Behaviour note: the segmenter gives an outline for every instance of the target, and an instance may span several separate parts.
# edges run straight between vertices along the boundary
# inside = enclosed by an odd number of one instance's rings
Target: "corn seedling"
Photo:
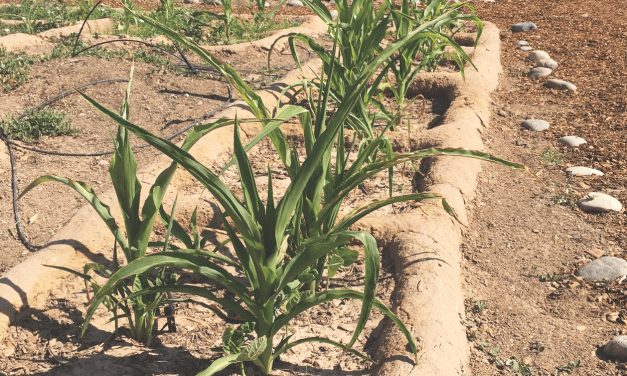
[[[100,291],[100,287],[96,280],[89,273],[93,271],[104,277],[109,277],[120,268],[122,261],[117,251],[118,247],[122,250],[125,261],[130,262],[145,257],[153,230],[154,223],[159,214],[163,199],[177,166],[174,162],[159,175],[140,209],[141,185],[136,174],[137,170],[135,158],[131,149],[128,131],[123,127],[119,127],[115,143],[114,154],[110,164],[109,171],[123,219],[124,232],[111,214],[109,206],[100,201],[91,187],[85,183],[53,175],[48,175],[37,178],[22,191],[20,198],[40,184],[51,182],[61,183],[73,189],[88,201],[105,223],[115,238],[111,268],[105,265],[92,263],[85,265],[83,272],[72,272],[85,279],[86,284],[93,289],[94,293]],[[111,312],[117,328],[119,319],[126,318],[132,337],[149,345],[153,337],[155,317],[158,308],[166,302],[166,296],[162,293],[133,296],[134,293],[150,288],[175,283],[176,276],[165,272],[164,268],[152,274],[148,273],[139,274],[116,286],[102,301]],[[130,86],[133,72],[121,110],[121,116],[127,120],[129,113]]]

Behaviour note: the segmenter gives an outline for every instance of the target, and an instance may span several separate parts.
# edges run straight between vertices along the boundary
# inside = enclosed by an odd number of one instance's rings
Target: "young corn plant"
[[[400,125],[406,103],[408,87],[420,71],[431,71],[438,67],[445,56],[445,50],[448,46],[455,51],[451,56],[463,76],[465,63],[471,62],[470,58],[453,38],[459,27],[464,22],[473,22],[477,27],[477,41],[481,34],[483,23],[475,14],[474,8],[468,3],[459,3],[446,0],[431,0],[424,3],[422,1],[402,0],[399,9],[393,9],[392,16],[396,40],[402,39],[413,30],[424,24],[436,19],[441,19],[430,28],[418,42],[401,49],[396,57],[390,61],[388,68],[393,74],[395,80],[384,87],[393,93],[396,103],[396,115],[395,119]],[[388,0],[390,7],[394,6],[393,0]]]
[[[177,167],[174,162],[160,174],[151,188],[141,208],[141,185],[136,175],[137,169],[136,161],[131,148],[128,131],[123,127],[119,127],[116,138],[114,152],[109,168],[109,172],[121,211],[124,225],[122,229],[112,215],[109,207],[99,199],[92,188],[86,183],[54,175],[48,175],[37,178],[24,189],[20,197],[41,184],[49,182],[61,183],[73,189],[89,202],[114,236],[115,242],[111,266],[91,263],[84,266],[83,273],[73,272],[84,278],[86,283],[96,293],[101,288],[95,279],[89,273],[93,271],[104,277],[111,277],[120,267],[123,261],[129,263],[144,258],[149,247],[155,221],[158,217],[164,196]],[[158,309],[168,301],[164,293],[147,294],[139,296],[132,296],[138,291],[153,287],[175,283],[175,275],[167,273],[162,269],[154,273],[143,273],[127,279],[104,297],[103,302],[112,314],[117,330],[119,319],[126,318],[132,337],[146,344],[150,344],[155,330],[154,325]],[[121,117],[127,119],[129,115],[129,99],[133,72],[121,109]],[[118,247],[123,251],[123,260],[118,253]],[[192,146],[185,143],[184,147],[188,148]]]

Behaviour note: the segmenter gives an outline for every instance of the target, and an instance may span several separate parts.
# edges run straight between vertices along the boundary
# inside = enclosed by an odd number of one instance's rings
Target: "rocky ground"
[[[626,333],[627,309],[623,280],[627,270],[627,216],[622,208],[627,202],[627,53],[627,23],[617,10],[627,5],[627,1],[618,1],[611,6],[594,6],[582,0],[557,2],[497,0],[476,3],[481,17],[498,25],[502,31],[502,59],[504,71],[501,85],[495,96],[493,120],[485,138],[490,152],[528,165],[531,173],[521,174],[486,165],[480,181],[480,193],[473,205],[474,221],[468,231],[464,250],[469,339],[472,347],[472,372],[476,375],[514,374],[519,375],[625,375],[627,370],[619,360],[626,360],[625,336],[605,345],[616,336]],[[512,32],[511,25],[532,21],[538,29],[531,32]],[[552,82],[552,78],[568,82]]]

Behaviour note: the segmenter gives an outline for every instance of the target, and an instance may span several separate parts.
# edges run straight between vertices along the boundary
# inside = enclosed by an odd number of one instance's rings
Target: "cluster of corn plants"
[[[396,40],[401,39],[417,27],[434,20],[439,20],[429,28],[418,42],[399,51],[398,55],[390,61],[388,67],[395,79],[385,87],[392,92],[396,102],[396,121],[400,124],[406,103],[407,92],[410,84],[418,73],[422,71],[431,71],[437,68],[444,58],[446,47],[453,48],[454,52],[451,56],[463,76],[465,63],[471,62],[469,57],[459,45],[453,39],[454,35],[468,22],[474,23],[477,28],[477,42],[480,36],[483,26],[482,21],[475,15],[475,11],[471,4],[446,0],[415,1],[411,0],[402,0],[399,7],[392,12],[392,17]],[[391,8],[394,2],[389,0]]]
[[[307,95],[307,106],[283,105],[271,112],[232,67],[217,60],[192,41],[154,19],[128,10],[139,20],[159,30],[221,73],[239,93],[254,115],[254,119],[225,119],[197,126],[180,146],[160,138],[129,121],[126,105],[120,115],[83,94],[87,101],[119,125],[116,153],[111,167],[113,182],[124,186],[116,190],[126,224],[127,242],[106,208],[84,184],[76,184],[59,178],[43,177],[30,186],[49,180],[65,182],[82,193],[99,212],[116,237],[116,242],[129,251],[124,267],[117,265],[103,285],[98,286],[86,315],[83,332],[100,305],[128,306],[130,317],[136,317],[137,301],[160,302],[149,307],[154,316],[158,304],[168,301],[168,294],[196,295],[213,302],[240,324],[227,328],[223,336],[224,356],[214,361],[201,375],[213,375],[233,364],[253,363],[265,374],[271,373],[278,356],[302,343],[319,342],[335,346],[364,359],[370,358],[353,348],[374,308],[394,322],[405,336],[412,353],[417,353],[415,340],[402,321],[376,297],[381,258],[372,234],[349,229],[361,218],[384,206],[403,201],[440,198],[435,194],[415,193],[374,201],[340,216],[347,196],[366,180],[399,164],[439,155],[463,156],[520,167],[484,153],[454,149],[428,149],[405,153],[394,153],[383,135],[391,123],[376,135],[366,105],[373,80],[381,80],[381,72],[399,52],[420,41],[428,30],[441,21],[439,17],[416,28],[384,47],[380,46],[388,25],[387,21],[359,37],[369,51],[344,60],[336,58],[338,50],[349,49],[351,41],[343,40],[343,32],[335,32],[333,50],[328,53],[312,40],[295,34],[291,40],[304,39],[323,59],[325,66],[317,80],[296,85]],[[162,204],[165,190],[177,166],[185,169],[211,193],[221,208],[222,225],[229,239],[231,253],[207,248],[196,232],[194,214],[191,221],[194,234],[190,237],[171,213],[167,214]],[[294,340],[284,329],[302,312],[334,299],[354,299],[362,302],[355,330],[347,343],[316,336]],[[212,131],[223,126],[232,126],[234,158],[224,168],[237,167],[243,194],[240,199],[219,175],[196,160],[188,151],[195,142]],[[172,165],[159,176],[139,217],[139,190],[129,149],[119,150],[128,140],[128,131],[172,159]],[[269,166],[267,198],[263,200],[256,183],[255,174],[247,152],[266,136],[270,140],[290,180],[289,187],[276,198]],[[348,248],[356,242],[362,244],[364,267],[364,290],[320,288],[324,277],[329,278],[340,268],[354,262],[361,255]],[[190,272],[223,289],[224,297],[208,287],[183,283],[165,272]],[[298,148],[289,142],[281,128],[287,121],[299,123],[302,128],[304,147]],[[149,243],[150,232],[158,211],[167,227],[166,238],[160,243]],[[240,124],[252,121],[262,123],[262,131],[244,145],[240,137]],[[371,19],[374,9],[365,2],[354,0],[362,7],[364,19]],[[126,170],[118,170],[116,160],[128,161]],[[184,248],[171,244],[170,236],[177,239]],[[349,129],[354,134],[352,142],[345,141]],[[323,6],[319,1],[306,0],[309,5]],[[145,252],[151,245],[160,247],[151,253]],[[356,127],[362,122],[370,129]],[[346,22],[352,22],[346,10]],[[360,67],[353,70],[351,61]],[[389,20],[388,13],[380,15]]]

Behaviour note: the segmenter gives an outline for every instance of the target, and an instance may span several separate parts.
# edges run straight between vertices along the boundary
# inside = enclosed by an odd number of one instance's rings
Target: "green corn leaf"
[[[126,297],[126,299],[133,299],[141,295],[151,294],[174,293],[178,293],[202,297],[210,301],[214,302],[223,307],[226,311],[230,311],[238,315],[238,319],[245,321],[255,321],[254,314],[244,308],[231,298],[219,298],[208,289],[205,287],[182,284],[177,285],[165,286],[160,286],[148,288],[138,291]]]
[[[355,223],[372,212],[389,205],[400,202],[417,201],[421,201],[429,199],[434,199],[441,198],[441,196],[437,194],[425,193],[412,194],[402,195],[380,200],[376,200],[360,207],[354,209],[343,217],[335,226],[332,231],[334,232],[339,231],[343,231],[347,229]]]
[[[171,235],[181,241],[186,247],[190,249],[194,248],[194,244],[192,240],[187,233],[181,224],[164,210],[163,205],[159,209],[160,215],[165,225],[171,223]]]
[[[82,328],[83,335],[91,318],[98,307],[103,301],[117,286],[122,281],[127,278],[141,274],[149,270],[157,268],[170,267],[182,269],[188,269],[206,277],[211,280],[216,282],[234,293],[247,304],[251,310],[256,304],[250,299],[247,289],[233,276],[224,269],[216,264],[204,258],[179,252],[155,253],[131,262],[114,273],[96,294],[85,316],[85,322]]]
[[[36,179],[23,189],[19,197],[20,199],[32,189],[41,184],[48,182],[58,182],[70,187],[86,199],[101,218],[124,250],[128,250],[128,244],[122,232],[110,212],[110,208],[99,200],[94,191],[90,186],[83,182],[73,180],[53,175],[45,175]]]
[[[233,364],[240,363],[239,357],[241,356],[241,352],[240,354],[230,354],[222,357],[214,361],[208,368],[201,372],[196,375],[198,376],[210,376],[215,375],[229,366]]]
[[[277,346],[277,347],[273,354],[273,358],[276,359],[283,353],[299,345],[307,343],[314,342],[330,345],[341,349],[351,354],[356,356],[361,359],[370,362],[374,362],[370,357],[365,354],[350,347],[339,342],[323,337],[307,337],[294,341],[290,343],[286,343],[282,346]]]
[[[343,289],[337,289],[335,290],[328,290],[303,299],[298,304],[294,305],[290,311],[281,315],[276,319],[272,329],[273,336],[294,318],[303,312],[322,303],[333,300],[352,299],[363,300],[364,294],[359,291]],[[417,356],[417,346],[412,334],[397,316],[378,299],[374,298],[373,306],[391,320],[405,336],[409,344],[412,353]]]
[[[131,123],[105,107],[87,95],[81,93],[82,97],[99,110],[122,126],[128,129],[141,139],[153,146],[162,152],[184,168],[189,172],[212,193],[225,210],[225,214],[233,219],[238,229],[246,240],[252,244],[259,241],[260,237],[256,221],[239,201],[225,184],[212,172],[200,163],[189,153],[170,142],[153,135],[149,132]],[[261,244],[257,242],[256,247],[261,249]]]

